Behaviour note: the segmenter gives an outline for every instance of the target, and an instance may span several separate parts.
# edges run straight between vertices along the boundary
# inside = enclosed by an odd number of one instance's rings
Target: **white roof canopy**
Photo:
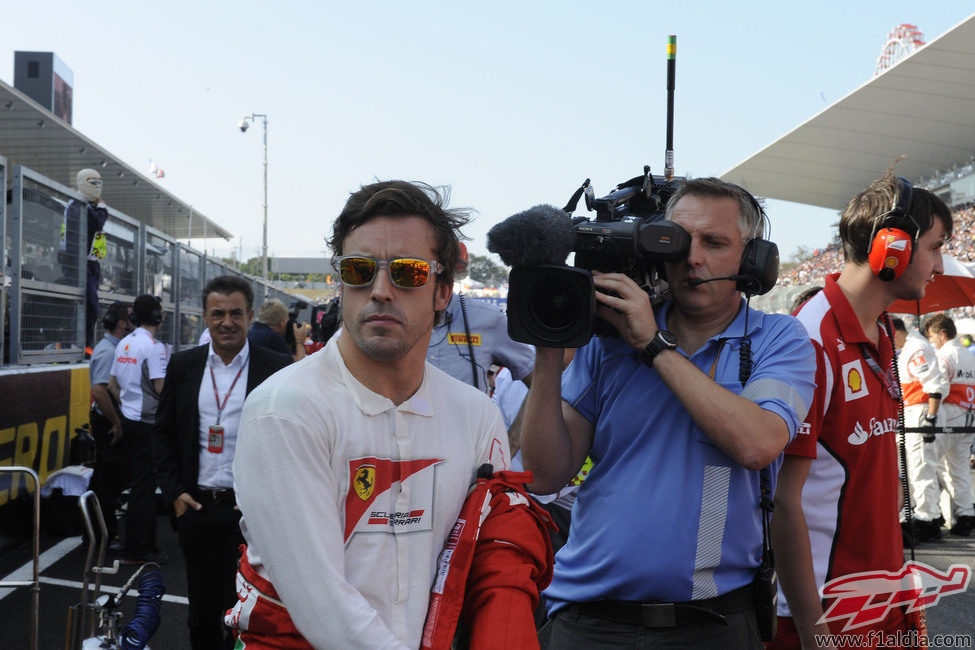
[[[723,174],[723,179],[743,185],[756,195],[839,210],[857,193],[878,177],[899,154],[909,156],[897,166],[897,173],[913,180],[969,161],[975,152],[975,13],[955,27]]]
[[[9,166],[22,165],[64,185],[72,186],[78,170],[86,167],[99,170],[103,181],[103,193],[110,206],[176,239],[221,237],[230,240],[231,233],[208,219],[149,178],[120,160],[21,92],[0,80],[0,156],[5,156]]]

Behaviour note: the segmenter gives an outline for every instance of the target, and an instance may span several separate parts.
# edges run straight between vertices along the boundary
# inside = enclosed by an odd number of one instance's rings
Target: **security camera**
[[[250,125],[250,124],[246,117],[245,117],[240,120],[238,126],[241,132],[246,132]]]

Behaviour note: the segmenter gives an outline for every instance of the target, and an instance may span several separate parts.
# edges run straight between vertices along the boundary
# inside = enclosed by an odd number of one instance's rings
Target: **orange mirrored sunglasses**
[[[341,256],[333,261],[333,266],[339,275],[342,283],[354,287],[365,287],[372,283],[380,267],[386,267],[393,284],[401,288],[418,288],[427,284],[431,275],[440,273],[445,269],[438,261],[429,261],[413,258],[396,258],[388,260],[380,260],[366,256],[356,255]]]

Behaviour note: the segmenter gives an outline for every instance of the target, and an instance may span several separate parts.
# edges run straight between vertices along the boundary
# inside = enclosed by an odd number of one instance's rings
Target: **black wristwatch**
[[[653,361],[658,354],[665,350],[676,350],[678,346],[678,341],[674,334],[667,330],[659,329],[655,336],[639,354],[641,359],[648,367],[652,367]]]

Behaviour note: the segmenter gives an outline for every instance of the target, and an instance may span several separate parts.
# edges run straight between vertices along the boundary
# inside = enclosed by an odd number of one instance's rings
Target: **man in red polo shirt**
[[[771,648],[826,647],[814,635],[843,632],[851,617],[824,620],[820,588],[833,579],[869,571],[899,571],[905,562],[898,514],[900,489],[895,435],[898,425],[899,386],[892,364],[894,352],[885,311],[896,299],[922,299],[927,283],[942,272],[941,248],[953,229],[950,209],[935,195],[893,175],[893,166],[850,202],[842,213],[839,229],[846,261],[841,273],[827,277],[824,290],[805,303],[796,314],[809,333],[817,353],[816,392],[808,416],[788,449],[778,478],[772,532],[780,579],[779,632]],[[873,647],[888,640],[887,634],[912,629],[901,608],[892,608],[880,621],[844,632],[861,637],[859,647]]]

